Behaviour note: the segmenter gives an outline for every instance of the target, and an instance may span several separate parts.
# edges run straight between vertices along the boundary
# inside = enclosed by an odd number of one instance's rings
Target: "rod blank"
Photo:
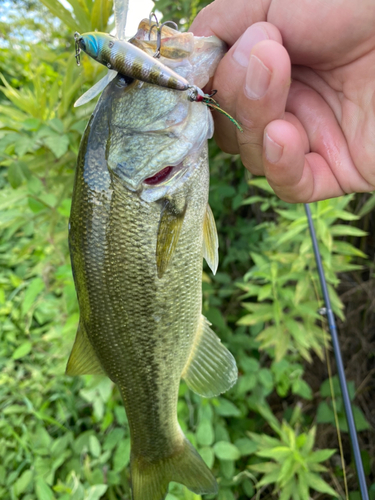
[[[361,496],[362,500],[369,500],[363,465],[359,446],[356,428],[351,405],[346,379],[341,353],[337,332],[335,318],[332,309],[328,289],[318,245],[314,226],[309,205],[305,204],[305,208],[317,267],[326,310],[328,325],[331,336],[334,354],[336,361],[337,369],[341,391],[343,399],[349,433],[357,474]]]

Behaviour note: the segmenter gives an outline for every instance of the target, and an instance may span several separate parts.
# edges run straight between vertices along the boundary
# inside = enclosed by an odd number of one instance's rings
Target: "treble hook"
[[[76,31],[74,35],[75,45],[75,56],[77,64],[77,66],[80,66],[80,57],[81,49],[79,45],[79,40],[81,37],[81,35],[77,32]]]
[[[178,31],[178,27],[176,23],[172,21],[166,21],[160,25],[155,14],[152,12],[149,17],[150,23],[153,16],[156,20],[156,24],[152,24],[152,25],[149,30],[149,40],[151,40],[151,34],[153,29],[156,28],[157,32],[157,41],[156,39],[157,46],[155,54],[152,56],[155,58],[160,58],[161,43],[162,29],[165,25],[169,24],[173,25],[174,29]]]
[[[157,27],[159,24],[159,22],[155,13],[152,11],[149,16],[149,21],[151,24],[151,19],[154,18],[156,22]]]

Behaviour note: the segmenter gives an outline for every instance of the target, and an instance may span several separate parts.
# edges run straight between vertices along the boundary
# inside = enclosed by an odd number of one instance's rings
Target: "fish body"
[[[216,271],[217,261],[217,237],[213,217],[207,203],[209,182],[207,139],[212,133],[212,118],[205,104],[189,102],[187,94],[136,81],[129,84],[119,75],[103,93],[83,136],[78,159],[70,222],[69,239],[73,271],[80,309],[80,320],[76,338],[67,368],[67,374],[104,373],[116,383],[122,395],[128,419],[131,438],[131,468],[133,500],[160,500],[164,498],[170,481],[177,481],[199,494],[217,492],[217,484],[212,474],[181,430],[177,420],[178,390],[181,376],[194,391],[204,396],[218,395],[233,385],[238,375],[234,358],[220,342],[201,313],[202,256]],[[198,63],[202,59],[193,56],[178,69],[196,84],[204,84]],[[205,79],[212,73],[222,54],[220,42],[209,39],[206,51],[211,51],[211,66],[205,69]],[[198,46],[202,52],[203,42],[199,38]],[[194,80],[195,69],[200,76]]]

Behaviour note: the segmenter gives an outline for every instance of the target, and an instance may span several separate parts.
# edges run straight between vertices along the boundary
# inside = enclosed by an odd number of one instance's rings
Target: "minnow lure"
[[[187,80],[163,64],[156,58],[149,55],[131,43],[117,39],[107,33],[92,32],[81,35],[78,33],[75,34],[76,45],[96,61],[121,74],[141,81],[176,90],[184,91],[194,87],[189,84]],[[76,58],[79,58],[80,51],[76,49]]]

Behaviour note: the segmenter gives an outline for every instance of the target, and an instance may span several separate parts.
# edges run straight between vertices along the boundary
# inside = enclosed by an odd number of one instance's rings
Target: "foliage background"
[[[67,229],[75,165],[80,138],[95,104],[73,109],[74,100],[103,75],[105,70],[84,58],[81,69],[75,66],[72,32],[96,29],[108,31],[112,28],[110,0],[71,0],[68,10],[56,0],[15,0],[4,3],[7,21],[1,21],[0,176],[0,498],[30,500],[66,500],[129,499],[129,462],[130,444],[126,416],[117,391],[107,379],[90,376],[71,378],[63,374],[77,326],[78,312],[67,247]],[[253,178],[244,171],[239,158],[222,153],[212,141],[210,145],[211,184],[210,201],[217,223],[220,241],[220,271],[213,277],[206,267],[203,279],[203,310],[218,334],[237,358],[240,372],[238,384],[222,397],[204,401],[181,385],[178,409],[181,426],[220,481],[219,500],[266,497],[299,500],[345,497],[343,471],[338,446],[326,356],[325,322],[316,311],[321,305],[315,266],[303,207],[278,201],[263,179]],[[373,209],[375,202],[373,194],[344,197],[314,204],[312,208],[339,327],[341,344],[353,403],[371,500],[375,498],[375,409],[374,348]],[[333,377],[334,397],[343,444],[344,465],[351,500],[359,498],[337,378]],[[189,22],[208,1],[157,0],[156,8],[187,30]],[[167,500],[200,498],[178,485],[172,485]]]

